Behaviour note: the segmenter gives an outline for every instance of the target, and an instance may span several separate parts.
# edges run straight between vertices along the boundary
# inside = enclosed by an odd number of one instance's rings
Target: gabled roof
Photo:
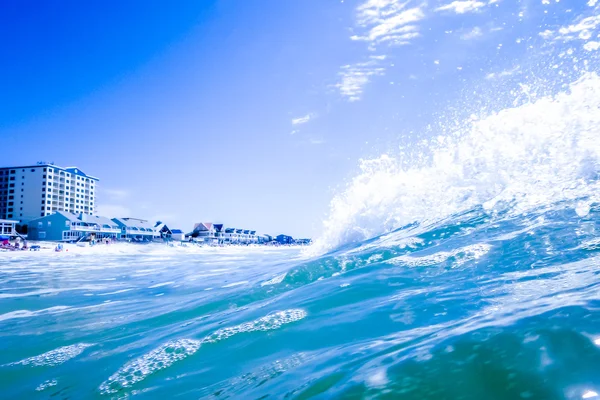
[[[53,167],[58,169],[62,169],[72,174],[87,178],[98,181],[98,178],[85,174],[85,173],[76,167],[68,167],[62,168],[54,166]]]
[[[61,215],[72,222],[82,222],[77,215],[74,214],[69,212],[61,211],[57,211],[53,214],[57,214]]]
[[[106,217],[90,215],[86,215],[85,220],[81,221],[90,224],[97,224],[101,226],[105,226],[106,225],[108,226],[117,228],[117,224],[115,222],[110,219]]]
[[[107,226],[117,228],[116,223],[110,219],[106,217],[94,215],[83,214],[74,214],[69,212],[61,211],[57,211],[49,216],[56,215],[61,215],[69,221],[73,223],[77,223],[91,225],[98,225],[102,226],[107,225]]]
[[[212,229],[213,225],[213,223],[206,222],[204,223],[196,223],[194,226],[193,231],[208,231]]]
[[[154,231],[154,224],[149,222],[145,220],[130,218],[114,218],[113,221],[121,226],[124,226],[128,228],[135,228],[141,231]]]
[[[213,224],[214,227],[217,232],[221,232],[223,229],[224,224]]]

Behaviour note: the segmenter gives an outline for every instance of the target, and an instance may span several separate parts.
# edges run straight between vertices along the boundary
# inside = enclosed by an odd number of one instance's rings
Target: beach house
[[[293,244],[294,242],[294,241],[293,237],[287,235],[281,234],[277,236],[276,236],[275,240],[280,244]]]
[[[155,225],[146,220],[135,218],[113,218],[112,221],[117,225],[120,230],[119,238],[133,241],[152,241],[155,236],[156,236]]]
[[[116,239],[121,232],[119,226],[109,218],[82,213],[78,214],[62,211],[57,211],[52,214],[32,220],[28,223],[28,239],[33,240],[64,241],[76,241],[92,237],[98,240],[105,238]]]

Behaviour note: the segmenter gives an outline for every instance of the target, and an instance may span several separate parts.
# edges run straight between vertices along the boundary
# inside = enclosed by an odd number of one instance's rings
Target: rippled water
[[[47,252],[4,255],[0,262],[1,390],[4,398],[110,398],[138,395],[142,398],[304,398],[315,397],[447,399],[517,398],[566,399],[593,398],[600,390],[600,288],[597,232],[600,208],[592,204],[582,217],[579,203],[566,202],[549,209],[534,210],[518,218],[494,215],[480,207],[431,225],[414,224],[363,242],[348,245],[326,255],[308,257],[296,248],[241,248],[199,249],[117,246],[59,254]]]

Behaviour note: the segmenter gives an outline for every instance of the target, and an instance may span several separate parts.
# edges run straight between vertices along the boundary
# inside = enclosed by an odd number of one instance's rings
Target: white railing
[[[120,229],[106,228],[98,226],[89,226],[71,225],[70,228],[71,230],[80,231],[95,232],[116,233],[120,233],[121,231]]]

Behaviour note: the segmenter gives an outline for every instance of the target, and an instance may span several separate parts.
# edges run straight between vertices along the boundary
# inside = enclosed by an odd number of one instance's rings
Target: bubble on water
[[[596,398],[598,397],[598,393],[594,391],[590,390],[589,390],[582,394],[582,399],[587,399]]]
[[[42,391],[47,389],[48,388],[56,386],[58,383],[56,379],[51,379],[53,380],[47,380],[38,386],[35,390],[38,391]]]
[[[81,354],[85,349],[94,345],[95,344],[79,343],[77,344],[71,345],[58,348],[34,357],[27,358],[17,362],[8,365],[15,365],[48,366],[57,366]]]
[[[221,329],[207,336],[203,341],[207,343],[215,343],[241,333],[257,331],[265,331],[277,329],[283,325],[300,320],[306,317],[307,313],[301,309],[288,309],[290,310],[281,311],[270,314],[253,321],[244,323],[236,326]]]
[[[129,387],[143,380],[148,376],[158,371],[168,368],[176,362],[182,360],[196,352],[200,347],[201,341],[190,339],[181,339],[168,342],[146,354],[126,364],[99,386],[100,394],[113,394],[124,388]]]

